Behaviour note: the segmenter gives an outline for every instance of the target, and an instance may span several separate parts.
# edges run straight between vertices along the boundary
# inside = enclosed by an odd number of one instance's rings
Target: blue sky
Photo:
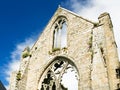
[[[54,13],[58,6],[61,2],[60,1],[62,0],[2,0],[0,2],[0,43],[1,41],[0,46],[0,80],[4,83],[2,84],[7,85],[8,83],[5,78],[5,72],[6,68],[8,68],[7,66],[12,59],[11,55],[14,50],[16,49],[16,45],[20,43],[25,42],[25,39],[31,37],[33,37],[34,40],[36,40],[39,34],[38,33],[42,32],[43,28],[44,28],[51,17]]]
[[[115,31],[115,36],[118,46],[118,51],[120,51],[120,40],[119,42],[120,31],[118,30],[119,26],[120,18],[119,19],[120,14],[118,13],[120,6],[120,1],[118,0],[112,1],[114,0],[109,0],[109,2],[104,0],[2,0],[0,2],[0,47],[0,79],[6,87],[8,84],[9,76],[12,70],[13,71],[17,69],[18,67],[20,56],[21,51],[28,45],[32,46],[32,45],[37,39],[39,35],[47,24],[50,19],[53,15],[58,7],[58,5],[60,5],[65,8],[73,11],[88,19],[93,21],[97,21],[97,17],[100,16],[98,15],[104,12],[109,12],[112,18]]]
[[[18,51],[20,54],[21,50],[22,49],[18,49],[21,44],[23,50],[24,45],[22,44],[28,45],[32,43],[37,39],[39,35],[42,31],[58,7],[58,5],[62,4],[65,1],[63,0],[2,0],[4,1],[0,1],[0,42],[1,40],[0,47],[0,79],[6,87],[7,84],[8,86],[8,81],[6,81],[6,77],[8,77],[8,72],[10,71],[6,71],[10,69],[8,69],[12,62],[15,63],[15,59],[16,60],[20,58],[19,54],[16,54]],[[15,53],[15,55],[12,54]],[[13,66],[12,68],[14,68]]]

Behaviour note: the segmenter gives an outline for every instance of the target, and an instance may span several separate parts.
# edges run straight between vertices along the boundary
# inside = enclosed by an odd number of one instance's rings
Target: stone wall
[[[93,27],[93,23],[89,22],[86,20],[65,10],[62,10],[60,7],[53,17],[46,27],[42,34],[34,46],[31,51],[32,52],[32,56],[30,60],[29,67],[28,76],[27,87],[26,89],[32,90],[36,90],[37,89],[37,85],[39,82],[40,77],[42,74],[45,68],[48,64],[47,63],[51,62],[51,60],[57,56],[62,56],[71,57],[73,61],[76,65],[78,68],[80,74],[81,83],[80,81],[80,86],[82,86],[82,88],[90,88],[90,79],[88,75],[90,74],[90,69],[91,53],[87,52],[89,51],[89,46],[88,41],[89,43],[89,38],[91,37],[91,33],[92,29],[91,28]],[[68,21],[67,22],[67,48],[66,52],[63,52],[62,50],[54,52],[52,52],[53,32],[53,28],[51,27],[54,23],[58,16],[64,16],[66,17]],[[83,75],[86,74],[87,76]],[[51,54],[48,53],[51,52]],[[87,65],[84,65],[85,64]],[[85,83],[87,84],[84,84]]]
[[[13,71],[10,77],[10,83],[9,90],[16,90],[17,88],[17,84],[16,86],[17,82],[16,80],[17,72],[18,71],[14,71],[14,73]]]
[[[112,29],[112,24],[110,20],[109,14],[105,13],[100,15],[98,23],[94,23],[83,18],[72,12],[67,10],[60,7],[59,7],[45,28],[41,35],[36,42],[32,48],[30,52],[30,56],[28,57],[29,59],[24,58],[21,63],[20,69],[22,76],[21,80],[18,83],[19,90],[38,90],[41,88],[38,88],[41,78],[42,75],[45,71],[51,62],[58,56],[63,56],[71,60],[75,65],[78,71],[79,75],[79,87],[78,85],[79,90],[112,90],[117,89],[117,84],[119,84],[119,79],[116,78],[116,69],[119,68],[119,64],[116,47],[115,44],[114,37]],[[59,16],[64,16],[67,20],[67,47],[56,51],[53,51],[53,35],[54,29],[53,27],[56,20]],[[9,90],[13,90],[15,89],[11,89]]]

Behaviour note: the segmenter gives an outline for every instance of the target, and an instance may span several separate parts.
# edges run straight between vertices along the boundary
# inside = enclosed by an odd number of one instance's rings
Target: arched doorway
[[[57,59],[56,57],[52,63],[51,63],[43,74],[43,75],[40,81],[40,86],[38,90],[78,90],[78,73],[76,68],[73,62],[72,62],[68,59],[64,57],[57,57]]]

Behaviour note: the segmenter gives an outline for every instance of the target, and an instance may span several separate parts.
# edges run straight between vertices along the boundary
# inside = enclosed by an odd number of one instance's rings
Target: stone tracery
[[[64,58],[59,58],[55,60],[48,68],[49,68],[45,76],[44,75],[44,79],[42,81],[42,85],[40,90],[72,90],[71,86],[72,87],[74,88],[74,90],[78,90],[78,77],[77,71],[74,65],[72,65],[69,61]],[[71,82],[70,83],[69,80],[65,80],[63,79],[67,79],[69,78],[66,77],[70,77],[69,79],[72,80],[74,81]],[[75,82],[76,85],[77,83],[77,85],[72,86],[71,84],[73,84],[71,83]],[[69,81],[66,83],[67,82],[63,82],[65,81]],[[73,74],[70,73],[74,73],[75,74]],[[68,85],[67,83],[68,83],[70,84]],[[72,74],[71,75],[70,75],[68,74]],[[65,76],[68,75],[70,76]],[[74,80],[72,79],[75,78]]]
[[[63,17],[60,18],[56,20],[58,21],[55,22],[54,30],[54,34],[53,38],[54,36],[53,45],[54,47],[52,48],[61,48],[59,49],[66,47],[67,45],[67,30],[66,19]]]

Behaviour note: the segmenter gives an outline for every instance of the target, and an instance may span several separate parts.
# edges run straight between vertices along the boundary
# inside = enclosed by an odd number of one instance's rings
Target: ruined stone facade
[[[20,68],[18,72],[14,72],[11,76],[10,86],[10,90],[120,90],[120,68],[117,51],[117,46],[114,38],[112,22],[110,17],[108,13],[104,13],[99,16],[98,21],[97,23],[87,20],[72,12],[61,7],[59,7],[45,28],[43,32],[34,45],[30,50],[28,47],[23,51],[21,59],[21,63]]]

